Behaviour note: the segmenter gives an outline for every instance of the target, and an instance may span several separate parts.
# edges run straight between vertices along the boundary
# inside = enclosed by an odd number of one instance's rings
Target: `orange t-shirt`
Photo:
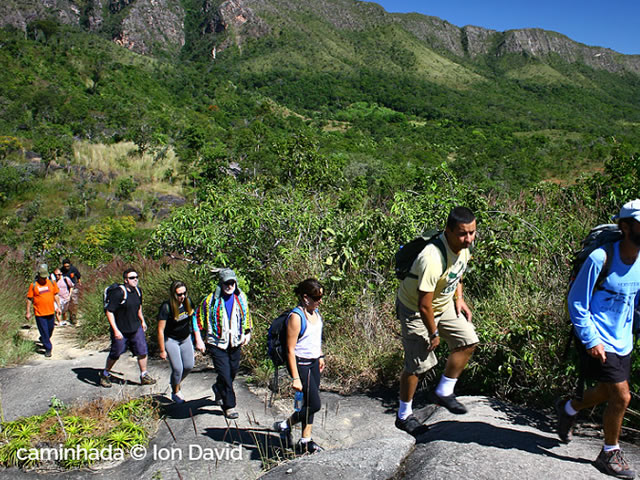
[[[55,308],[54,303],[55,295],[59,293],[59,289],[56,284],[47,279],[45,284],[41,285],[37,282],[31,283],[26,297],[33,300],[34,311],[36,316],[47,316],[55,314]]]

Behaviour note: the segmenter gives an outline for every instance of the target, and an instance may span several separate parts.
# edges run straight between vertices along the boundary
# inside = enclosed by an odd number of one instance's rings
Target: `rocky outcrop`
[[[118,33],[113,39],[117,44],[141,54],[149,54],[160,51],[178,51],[184,46],[185,40],[184,22],[185,12],[178,0],[128,0],[130,1],[111,2],[119,7],[122,11],[126,12]]]
[[[39,0],[3,0],[0,4],[0,27],[10,25],[25,32],[30,23],[37,20],[52,19],[62,24],[71,25],[81,25],[90,31],[99,32],[109,24],[109,29],[113,34],[113,40],[120,45],[141,54],[152,54],[164,51],[177,51],[185,44],[184,19],[185,13],[179,0]]]
[[[0,27],[11,26],[23,31],[27,31],[27,25],[34,21],[45,19],[53,19],[62,24],[78,24],[81,16],[81,9],[77,4],[69,0],[4,0],[0,2]]]
[[[503,39],[498,48],[498,54],[515,53],[525,53],[535,57],[543,57],[554,53],[569,63],[581,62],[593,68],[616,72],[627,70],[640,74],[640,55],[623,55],[607,48],[587,46],[574,41],[563,35],[553,32],[538,29],[509,30],[503,34]]]
[[[229,0],[222,3],[216,8],[210,0],[206,0],[204,6],[205,16],[210,17],[205,22],[202,31],[203,34],[215,34],[224,32],[227,33],[224,39],[211,54],[215,59],[216,49],[218,52],[227,48],[234,43],[240,45],[248,38],[258,38],[271,32],[271,30],[268,24],[254,13],[254,11],[243,0]]]

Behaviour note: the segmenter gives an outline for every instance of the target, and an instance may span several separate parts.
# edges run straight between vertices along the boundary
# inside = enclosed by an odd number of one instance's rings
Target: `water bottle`
[[[301,391],[297,391],[295,392],[294,401],[294,409],[297,413],[298,412],[302,409],[303,401],[303,392]]]

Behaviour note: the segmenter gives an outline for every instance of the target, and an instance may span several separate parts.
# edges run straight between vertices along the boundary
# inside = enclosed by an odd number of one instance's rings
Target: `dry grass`
[[[131,142],[122,142],[109,145],[84,142],[75,142],[74,147],[74,155],[75,163],[93,170],[101,171],[113,178],[127,175],[132,176],[141,184],[159,184],[163,182],[165,172],[170,169],[177,173],[179,166],[179,161],[172,148],[167,148],[162,155],[157,152],[147,152],[141,155],[137,152],[137,146]],[[171,190],[167,186],[166,190]]]

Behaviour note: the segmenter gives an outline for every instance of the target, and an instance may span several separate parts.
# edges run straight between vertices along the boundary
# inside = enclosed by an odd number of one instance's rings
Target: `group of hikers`
[[[63,259],[61,267],[56,268],[50,275],[48,265],[44,264],[39,266],[34,282],[30,284],[27,295],[26,312],[25,318],[30,322],[31,310],[33,310],[45,357],[52,357],[52,348],[51,337],[56,325],[63,326],[67,324],[67,314],[71,323],[75,323],[78,295],[80,284],[81,275],[76,267],[72,265],[69,259]]]
[[[604,445],[594,464],[601,472],[629,480],[635,476],[619,445],[623,417],[630,401],[629,385],[634,328],[634,314],[638,305],[640,286],[640,203],[638,199],[626,203],[614,218],[618,226],[616,240],[592,250],[579,269],[568,294],[569,313],[579,348],[581,374],[596,383],[577,397],[557,399],[557,434],[563,442],[570,442],[577,412],[604,403]],[[450,351],[439,381],[432,394],[433,400],[455,414],[465,414],[467,410],[454,393],[455,386],[479,342],[472,321],[472,312],[464,299],[462,279],[471,257],[471,248],[476,235],[476,217],[469,208],[458,206],[449,212],[445,229],[425,242],[402,277],[396,299],[396,315],[400,323],[405,365],[400,376],[399,405],[394,426],[417,437],[429,429],[413,414],[412,405],[419,381],[437,364],[435,352],[443,338]],[[241,361],[241,348],[251,340],[252,321],[246,296],[239,288],[236,275],[232,269],[220,270],[217,288],[198,305],[193,303],[183,282],[175,281],[170,286],[168,300],[163,303],[158,314],[158,344],[161,358],[170,361],[172,400],[177,403],[185,402],[180,386],[194,365],[194,349],[209,353],[218,377],[212,387],[214,403],[220,406],[228,419],[238,419],[233,383]],[[273,429],[278,432],[284,445],[306,453],[314,453],[323,449],[312,440],[313,420],[321,405],[319,392],[320,376],[325,367],[322,340],[323,321],[318,309],[325,290],[316,279],[310,278],[298,284],[294,290],[298,305],[288,313],[285,325],[285,365],[292,379],[291,389],[302,394],[302,400],[290,417],[274,424]],[[148,348],[145,337],[146,325],[142,311],[142,295],[135,269],[128,269],[123,273],[124,283],[108,291],[105,308],[111,331],[111,347],[104,370],[100,374],[100,386],[111,387],[111,368],[128,347],[138,358],[141,385],[155,383],[146,370]],[[32,289],[42,288],[41,279],[49,276],[45,265],[38,272],[39,279],[30,287],[28,298],[36,305]],[[36,309],[36,317],[44,345],[47,328],[41,328],[41,315],[51,315],[48,310]],[[302,436],[294,448],[291,436],[292,426],[302,423]],[[75,270],[76,282],[81,277]]]

